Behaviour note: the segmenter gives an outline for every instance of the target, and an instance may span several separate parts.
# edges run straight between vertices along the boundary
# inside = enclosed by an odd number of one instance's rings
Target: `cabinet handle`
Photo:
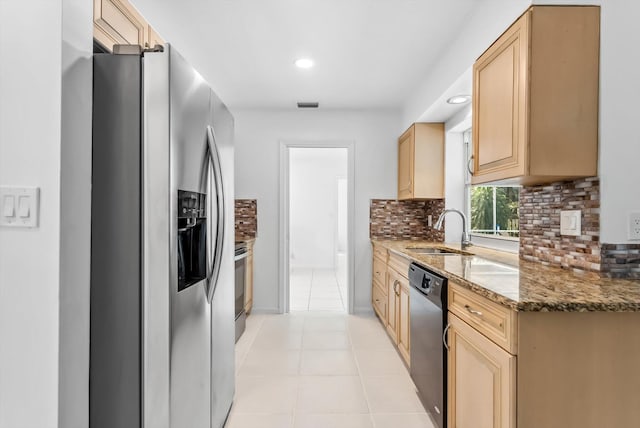
[[[469,305],[466,305],[464,306],[467,311],[472,314],[481,317],[483,316],[483,313],[480,311],[475,310],[470,307]]]
[[[396,287],[400,284],[398,280],[394,280],[393,290],[396,295],[399,296],[400,294]]]
[[[468,172],[472,175],[474,174],[473,170],[471,168],[471,163],[474,158],[473,154],[469,159],[467,164],[467,168]]]
[[[443,333],[442,340],[445,348],[448,352],[450,350],[447,341],[447,333],[449,329],[451,326],[448,322],[447,325],[444,330]]]

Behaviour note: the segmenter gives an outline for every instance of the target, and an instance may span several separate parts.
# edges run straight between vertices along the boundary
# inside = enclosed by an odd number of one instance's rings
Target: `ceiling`
[[[455,39],[476,8],[481,6],[484,1],[470,0],[185,0],[178,2],[167,0],[131,0],[158,32],[178,49],[203,75],[230,108],[295,108],[297,102],[317,101],[323,109],[401,108],[417,87],[429,78],[430,70]],[[294,60],[300,57],[312,57],[316,66],[306,70],[295,68]]]

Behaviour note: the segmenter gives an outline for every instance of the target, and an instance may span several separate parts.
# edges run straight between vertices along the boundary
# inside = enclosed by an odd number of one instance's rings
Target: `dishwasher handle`
[[[450,349],[448,343],[448,338],[447,334],[449,329],[451,326],[450,322],[449,324],[448,322],[443,332],[442,339],[444,346],[448,352]]]

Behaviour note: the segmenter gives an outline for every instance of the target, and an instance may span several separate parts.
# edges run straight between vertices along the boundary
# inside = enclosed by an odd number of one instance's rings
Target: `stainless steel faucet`
[[[469,234],[467,232],[467,222],[465,214],[461,211],[456,209],[445,209],[439,217],[434,227],[437,230],[441,230],[443,221],[446,214],[450,212],[454,212],[459,214],[462,219],[462,230],[461,245],[461,249],[464,249],[472,245]]]

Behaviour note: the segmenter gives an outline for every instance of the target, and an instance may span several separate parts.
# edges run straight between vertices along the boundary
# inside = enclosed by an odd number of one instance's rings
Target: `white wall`
[[[238,110],[233,112],[236,122],[236,198],[257,198],[259,228],[255,248],[254,308],[259,311],[278,311],[279,221],[279,159],[280,141],[355,141],[355,229],[354,233],[355,259],[355,310],[370,310],[371,270],[371,248],[369,240],[369,201],[373,198],[396,198],[396,142],[401,113],[394,111],[298,111]]]
[[[460,29],[458,38],[449,45],[447,50],[443,51],[437,63],[430,69],[430,73],[425,76],[422,84],[417,86],[412,96],[404,105],[401,130],[406,129],[411,123],[421,119],[425,121],[433,120],[422,115],[429,110],[435,113],[439,109],[430,109],[434,103],[438,102],[441,95],[463,75],[475,61],[515,19],[523,13],[530,4],[532,0],[485,0],[478,2],[473,12],[469,14],[469,19]]]
[[[445,124],[445,209],[457,209],[465,212],[465,200],[464,196],[465,188],[465,182],[464,159],[465,155],[463,139],[463,132],[471,126],[470,120],[471,108],[467,106],[451,118]],[[459,243],[462,236],[462,222],[457,215],[447,214],[449,216],[445,222],[445,242],[450,243]]]
[[[60,207],[61,62],[61,2],[48,0],[30,1],[13,0],[0,2],[0,143],[0,185],[23,185],[40,187],[40,226],[36,230],[0,228],[0,370],[0,428],[56,427],[58,415],[58,322]],[[46,39],[49,48],[33,50]]]
[[[291,268],[304,267],[309,268],[334,269],[337,250],[338,220],[338,178],[347,176],[347,148],[290,148],[290,177],[289,206]]]
[[[35,229],[18,229],[0,228],[0,400],[0,428],[87,427],[86,393],[88,389],[88,299],[76,306],[68,297],[71,288],[83,288],[88,297],[88,265],[86,256],[73,261],[69,258],[76,254],[88,254],[89,244],[86,191],[90,177],[86,172],[87,152],[90,156],[90,66],[77,66],[79,57],[87,58],[91,45],[91,3],[68,0],[0,0],[0,144],[0,185],[35,186],[40,188],[40,226]],[[68,310],[67,320],[78,325],[74,331],[68,331],[59,314]],[[61,198],[65,185],[75,181],[74,193]],[[70,361],[64,363],[58,355],[66,349],[65,357],[78,352]],[[73,222],[77,225],[74,230],[67,229],[65,225]],[[74,404],[68,399],[79,399]]]

